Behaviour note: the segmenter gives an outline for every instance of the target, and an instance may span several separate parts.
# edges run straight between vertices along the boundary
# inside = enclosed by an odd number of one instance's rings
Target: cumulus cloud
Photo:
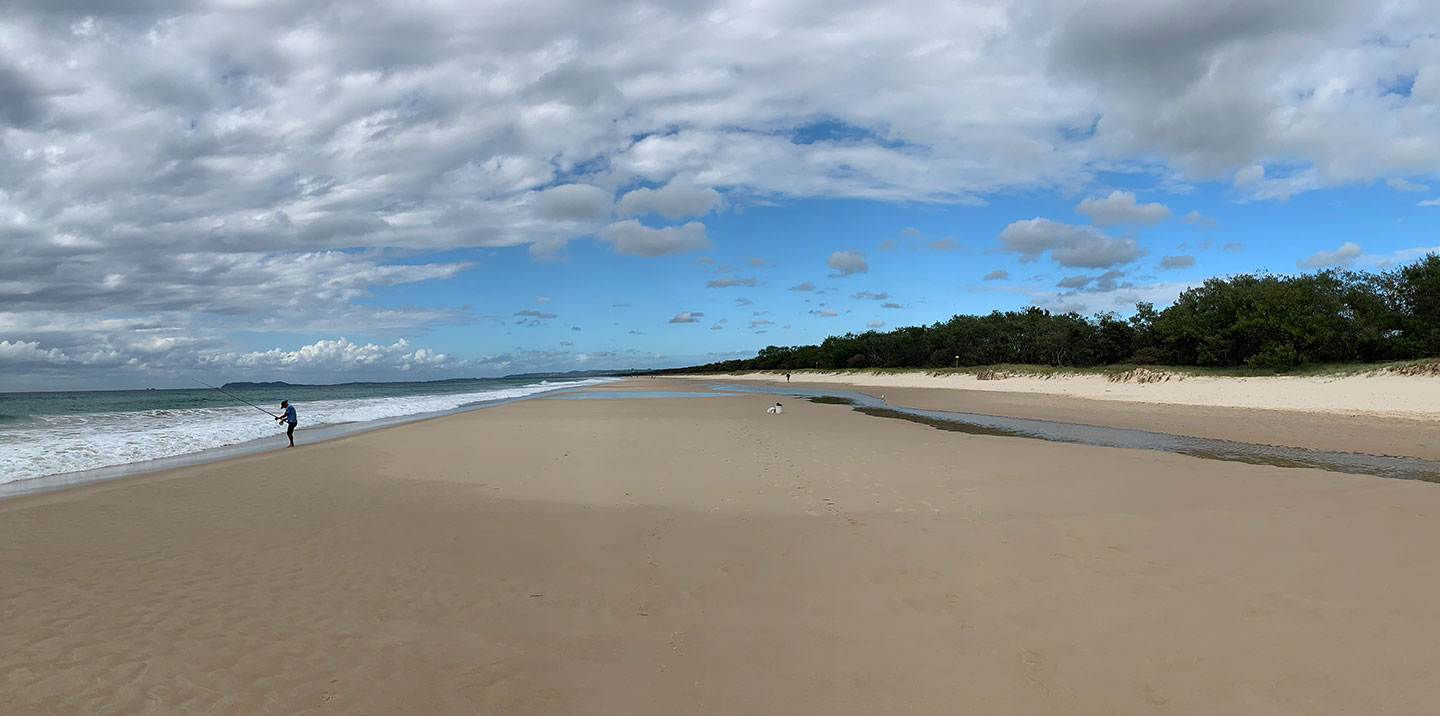
[[[830,277],[835,278],[868,272],[868,264],[864,258],[862,253],[854,251],[836,251],[826,261],[826,265],[838,272]]]
[[[957,250],[962,247],[954,237],[945,237],[940,239],[937,239],[928,243],[928,247],[933,250],[942,251]]]
[[[1067,224],[1037,217],[1032,219],[1013,222],[999,233],[1000,250],[1020,254],[1021,263],[1031,263],[1048,251],[1053,259],[1062,266],[1076,268],[1106,268],[1131,262],[1145,255],[1148,251],[1131,238],[1112,238],[1093,227]]]
[[[695,184],[692,175],[677,176],[660,189],[640,188],[625,194],[616,205],[617,213],[627,216],[638,216],[652,213],[671,219],[705,215],[721,203],[722,197],[719,192],[709,187],[700,187]]]
[[[540,295],[542,296],[536,296],[535,299],[536,302],[543,303],[551,301],[553,297],[547,296]]]
[[[763,318],[758,318],[751,321],[748,326],[751,329],[769,325],[773,325],[774,322]]]
[[[884,300],[890,298],[889,293],[877,293],[869,291],[861,291],[853,295],[854,299],[871,300]]]
[[[1418,86],[1424,64],[1415,53],[1427,44],[1420,27],[1433,27],[1440,10],[1427,6],[1330,0],[1302,5],[1280,1],[1239,3],[1147,2],[1140,0],[1097,0],[1066,14],[1048,45],[1053,74],[1073,78],[1095,88],[1105,108],[1095,133],[1113,147],[1163,156],[1169,164],[1195,176],[1212,177],[1245,167],[1238,184],[1261,181],[1263,174],[1255,169],[1267,157],[1299,157],[1328,182],[1371,179],[1389,172],[1413,173],[1435,165],[1435,135],[1426,130],[1418,143],[1406,132],[1373,132],[1376,126],[1409,126],[1424,116],[1426,101],[1417,101],[1413,87],[1406,102],[1388,89],[1395,76],[1412,73]],[[1405,156],[1407,144],[1421,156]]]
[[[1078,275],[1063,278],[1057,283],[1057,287],[1064,288],[1075,289],[1082,288],[1092,282],[1094,278],[1090,276]]]
[[[804,282],[786,289],[792,291],[809,292],[815,290],[813,283],[808,282]]]
[[[714,323],[716,324],[713,324],[710,330],[723,330],[723,326],[719,323]]]
[[[1171,212],[1169,208],[1159,203],[1138,204],[1134,192],[1115,190],[1108,197],[1101,199],[1091,197],[1084,200],[1077,207],[1078,212],[1087,215],[1096,226],[1103,227],[1129,225],[1148,226],[1156,224],[1169,217]]]
[[[866,329],[876,329],[884,327],[887,324],[883,321],[877,320],[873,320],[866,323]]]
[[[70,358],[57,348],[42,349],[38,342],[0,340],[0,365],[7,364],[11,365],[33,363],[66,363]]]
[[[985,275],[982,279],[984,281],[1005,280],[1009,280],[1010,276],[1007,270],[1001,269],[995,269]]]
[[[1219,224],[1217,220],[1203,214],[1197,210],[1192,210],[1183,219],[1184,223],[1198,225],[1206,227],[1213,227]]]
[[[643,225],[637,220],[631,219],[610,224],[600,231],[599,238],[611,244],[616,253],[652,257],[691,251],[712,246],[706,234],[704,225],[693,221],[683,225],[654,228]]]
[[[547,313],[532,309],[525,309],[514,312],[514,316],[539,318],[540,319],[551,319],[558,318],[558,315],[553,313]]]
[[[704,226],[608,223],[615,195],[617,215],[684,219],[730,204],[842,198],[955,205],[1012,189],[1085,186],[1097,170],[1141,162],[1163,181],[1234,177],[1244,198],[1280,198],[1321,187],[1431,176],[1440,162],[1440,75],[1432,58],[1440,5],[1418,2],[1244,3],[1052,0],[1035,12],[982,3],[945,6],[902,0],[883,16],[841,7],[820,24],[806,7],[779,2],[738,10],[727,3],[661,3],[640,13],[600,14],[574,0],[477,15],[454,3],[397,4],[369,0],[291,5],[259,2],[24,2],[0,9],[6,47],[0,70],[0,305],[15,325],[50,327],[48,334],[4,332],[6,339],[71,350],[141,350],[126,325],[152,322],[171,352],[194,350],[242,332],[420,327],[473,320],[463,308],[379,307],[366,296],[396,282],[453,279],[463,271],[442,258],[427,272],[391,260],[458,248],[531,246],[536,257],[560,256],[571,239],[595,235],[626,255],[656,256],[708,247]],[[286,264],[352,263],[325,279],[295,280]]]
[[[759,284],[757,278],[741,277],[726,277],[708,281],[705,288],[724,288],[737,286],[754,287]]]
[[[904,307],[900,304],[892,302],[889,302],[881,304],[881,308],[890,309],[899,309]]]
[[[736,298],[736,304],[739,306],[753,305],[753,301],[747,298]]]
[[[545,189],[534,193],[531,199],[539,215],[544,217],[578,221],[599,221],[610,215],[611,193],[595,186],[580,184],[566,184]]]
[[[1222,250],[1226,251],[1239,252],[1244,250],[1245,246],[1244,242],[1227,242],[1222,246]]]
[[[407,371],[413,368],[445,364],[450,359],[445,355],[426,348],[413,348],[407,340],[401,339],[390,345],[370,343],[359,344],[341,337],[334,340],[320,340],[293,350],[275,348],[265,351],[211,356],[211,362],[226,364],[237,370],[259,368],[295,370],[319,370],[345,372],[363,368],[390,367]]]
[[[1423,200],[1418,202],[1417,206],[1425,207],[1434,206],[1440,206],[1440,197],[1428,200]]]
[[[705,313],[699,312],[681,312],[668,321],[668,323],[676,324],[677,323],[694,323],[698,322],[699,318],[703,317]]]
[[[885,251],[890,250],[895,248],[897,244],[896,240],[892,238],[886,238],[878,243],[876,247],[878,250]]]
[[[1197,259],[1192,255],[1180,255],[1172,256],[1168,255],[1161,258],[1156,267],[1161,270],[1168,270],[1188,268],[1195,265]]]
[[[819,310],[810,310],[808,314],[822,317],[834,317],[838,315],[836,311],[828,309],[823,309]]]
[[[1305,269],[1314,269],[1349,266],[1358,257],[1363,253],[1361,247],[1353,242],[1346,242],[1333,251],[1318,251],[1307,258],[1296,262],[1298,267]]]

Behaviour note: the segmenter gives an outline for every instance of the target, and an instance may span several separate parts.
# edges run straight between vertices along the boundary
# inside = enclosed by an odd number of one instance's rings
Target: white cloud
[[[1434,206],[1440,206],[1440,197],[1428,200],[1423,200],[1418,202],[1417,206],[1425,207]]]
[[[1358,257],[1363,253],[1361,247],[1353,242],[1346,242],[1334,251],[1318,251],[1306,259],[1297,262],[1298,267],[1306,269],[1315,269],[1333,267],[1342,267],[1350,265]]]
[[[1316,188],[1381,181],[1406,189],[1440,165],[1440,67],[1434,62],[1440,6],[1432,2],[1047,0],[1033,7],[983,0],[941,4],[899,0],[884,13],[859,5],[660,3],[632,13],[595,13],[591,4],[566,0],[480,15],[457,3],[348,2],[340,13],[329,4],[139,2],[120,4],[26,0],[5,5],[0,175],[0,308],[41,317],[51,333],[6,333],[6,339],[59,348],[67,355],[122,353],[142,343],[107,320],[119,316],[155,319],[173,355],[241,331],[399,329],[469,320],[463,308],[384,308],[366,300],[380,287],[456,277],[465,269],[395,265],[393,256],[452,249],[529,245],[536,257],[560,257],[568,241],[597,233],[617,192],[627,211],[677,216],[797,199],[863,198],[883,201],[976,204],[980,195],[1088,187],[1098,172],[1139,167],[1159,183],[1234,178],[1242,199],[1281,199]],[[702,225],[657,228],[625,221],[598,231],[620,253],[658,256],[710,245]],[[1396,77],[1413,77],[1408,94],[1392,91]],[[1134,250],[1093,240],[1090,249]],[[1076,266],[1100,261],[1069,253]]]
[[[705,215],[722,202],[722,195],[713,188],[696,186],[693,175],[686,174],[676,177],[659,189],[642,188],[626,193],[616,205],[617,213],[627,216],[638,216],[652,213],[671,219]]]
[[[1258,183],[1264,180],[1265,176],[1265,170],[1263,166],[1257,165],[1251,165],[1235,172],[1233,179],[1233,184],[1237,187],[1247,187]]]
[[[611,193],[595,186],[580,184],[564,184],[533,193],[531,200],[538,213],[544,217],[578,221],[598,221],[610,216]]]
[[[36,342],[0,340],[0,364],[52,363],[57,364],[68,362],[70,358],[57,348],[44,349]]]
[[[1149,251],[1130,238],[1112,238],[1092,226],[1072,225],[1037,217],[1012,223],[999,233],[1000,250],[1019,253],[1021,263],[1033,262],[1048,251],[1053,259],[1062,266],[1077,268],[1106,268],[1131,262],[1145,255]]]
[[[982,279],[983,281],[1004,280],[1009,280],[1010,276],[1007,270],[1001,269],[995,269],[985,275]]]
[[[1383,269],[1393,268],[1394,266],[1413,262],[1431,253],[1440,254],[1440,245],[1430,247],[1416,247],[1399,250],[1384,254],[1363,254],[1355,259],[1356,263],[1367,266]]]
[[[853,295],[854,299],[871,300],[884,300],[890,298],[890,294],[882,292],[861,291]]]
[[[708,281],[705,288],[722,288],[738,286],[755,287],[758,283],[757,278],[747,277],[726,277]]]
[[[1159,203],[1138,204],[1134,192],[1115,190],[1108,197],[1101,199],[1091,197],[1084,200],[1077,206],[1077,211],[1090,217],[1095,225],[1101,227],[1128,225],[1150,226],[1158,223],[1169,217],[1171,212],[1169,208]]]
[[[704,313],[700,312],[681,312],[668,321],[668,323],[694,323],[698,322],[698,319],[704,316]]]
[[[957,250],[962,248],[958,241],[953,237],[944,237],[927,243],[929,249],[940,251],[944,251]]]
[[[1401,192],[1423,192],[1429,189],[1428,185],[1416,183],[1402,177],[1393,177],[1386,180],[1387,185],[1396,191]]]
[[[804,282],[786,289],[792,291],[809,292],[815,290],[815,286],[809,282]]]
[[[239,369],[263,367],[268,368],[337,371],[344,372],[364,368],[391,367],[403,370],[415,367],[443,365],[450,359],[445,355],[426,348],[415,349],[403,338],[390,345],[358,344],[342,337],[334,340],[321,340],[294,350],[275,348],[265,351],[215,356],[213,361]]]
[[[1161,270],[1170,270],[1188,268],[1195,265],[1196,260],[1193,255],[1184,255],[1170,256],[1168,255],[1163,257],[1156,267]]]
[[[551,301],[553,297],[545,296],[536,296],[534,301],[542,303]]]
[[[866,323],[866,329],[876,329],[884,327],[887,324],[883,321],[877,320],[873,320]]]
[[[607,225],[600,233],[601,239],[612,244],[617,253],[652,257],[685,252],[713,246],[706,235],[704,225],[693,221],[681,226],[653,228],[642,225],[639,221],[632,219]]]
[[[1213,227],[1217,225],[1218,221],[1211,217],[1206,216],[1197,210],[1193,210],[1184,217],[1183,221],[1188,224],[1194,224],[1209,227]]]
[[[861,252],[853,251],[836,251],[827,258],[826,265],[838,272],[830,277],[835,278],[856,274],[868,272],[868,265]]]

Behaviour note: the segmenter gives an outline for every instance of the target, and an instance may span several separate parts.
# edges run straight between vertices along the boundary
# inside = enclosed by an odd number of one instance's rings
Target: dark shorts
[[[296,427],[297,423],[293,422],[288,423],[287,436],[293,436],[293,433]]]

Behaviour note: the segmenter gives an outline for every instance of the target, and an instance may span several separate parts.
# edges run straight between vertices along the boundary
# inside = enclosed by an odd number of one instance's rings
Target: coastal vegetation
[[[1071,369],[1157,365],[1244,371],[1296,371],[1320,365],[1410,361],[1440,356],[1440,257],[1433,253],[1388,271],[1327,270],[1291,276],[1262,273],[1213,278],[1180,294],[1174,304],[1158,312],[1151,303],[1139,303],[1131,317],[1106,312],[1089,317],[1034,308],[981,315],[959,315],[931,325],[832,336],[817,345],[767,346],[754,358],[725,361],[684,369],[688,371],[943,369],[1011,364]]]

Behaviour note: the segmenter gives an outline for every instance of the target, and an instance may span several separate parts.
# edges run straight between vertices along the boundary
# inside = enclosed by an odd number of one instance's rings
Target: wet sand
[[[721,375],[690,379],[698,386],[728,383],[795,387],[799,388],[856,390],[875,396],[884,395],[888,403],[905,407],[975,413],[1142,430],[1178,435],[1322,450],[1440,459],[1440,412],[1428,419],[1393,417],[1358,408],[1352,413],[1230,407],[1226,406],[1105,400],[1070,395],[943,388],[893,387],[854,383],[742,379]],[[1440,386],[1440,379],[1430,379]]]
[[[150,713],[276,714],[957,714],[1429,714],[1440,695],[1431,664],[1440,635],[1432,604],[1440,569],[1430,553],[1440,534],[1440,485],[1210,461],[1168,454],[953,433],[788,399],[784,415],[765,415],[770,395],[736,397],[526,401],[263,454],[0,502],[0,712],[10,714]],[[694,390],[684,381],[641,379],[608,390]]]

